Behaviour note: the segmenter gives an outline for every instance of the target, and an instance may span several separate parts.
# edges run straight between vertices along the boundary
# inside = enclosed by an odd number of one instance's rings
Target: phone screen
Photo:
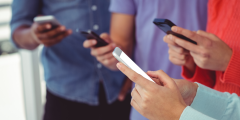
[[[123,63],[127,65],[125,66],[131,67],[129,68],[133,70],[145,78],[155,83],[141,68],[137,65],[123,52],[121,52],[120,57],[125,63]]]

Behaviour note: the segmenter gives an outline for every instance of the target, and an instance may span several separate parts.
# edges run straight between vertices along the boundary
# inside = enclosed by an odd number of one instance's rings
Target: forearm
[[[135,20],[135,16],[124,14],[116,13],[112,13],[111,23],[110,34],[112,39],[126,54],[130,57],[132,57],[134,44],[135,42]]]
[[[196,96],[194,99],[193,103],[191,105],[192,108],[206,115],[219,120],[240,119],[239,111],[240,113],[240,101],[239,97],[235,94],[223,93],[219,92],[204,86],[200,84],[197,85],[199,86],[198,88]]]
[[[37,38],[34,38],[31,32],[31,28],[28,26],[22,26],[18,28],[14,31],[13,35],[13,39],[17,46],[24,49],[32,50],[38,47],[39,45],[39,44],[35,39]]]

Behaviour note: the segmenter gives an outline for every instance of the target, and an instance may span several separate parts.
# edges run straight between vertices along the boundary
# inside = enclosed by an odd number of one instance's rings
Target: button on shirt
[[[111,0],[110,11],[112,12],[126,14],[135,16],[136,26],[136,41],[134,57],[135,61],[139,66],[141,68],[145,71],[149,70],[153,71],[161,69],[167,73],[167,74],[173,78],[181,78],[181,67],[173,64],[169,60],[168,47],[167,43],[163,42],[163,38],[166,34],[153,24],[153,20],[156,18],[163,18],[171,20],[174,23],[179,26],[187,29],[196,31],[199,30],[206,30],[207,14],[207,4],[208,0],[147,0]],[[131,120],[144,120],[146,119],[133,108],[131,114]]]
[[[116,72],[111,71],[100,64],[94,57],[90,55],[90,49],[83,48],[83,43],[86,39],[80,34],[75,31],[83,31],[92,30],[99,34],[105,32],[109,32],[110,14],[108,10],[110,2],[109,0],[40,0],[14,0],[12,6],[12,16],[11,26],[12,32],[17,28],[22,25],[31,25],[33,22],[33,18],[39,15],[52,15],[63,25],[68,29],[72,29],[73,34],[69,36],[64,39],[59,43],[51,47],[44,47],[42,52],[41,59],[44,67],[45,77],[47,87],[52,93],[56,95],[64,98],[70,100],[86,103],[92,105],[98,105],[98,92],[100,81],[101,79],[104,85],[108,103],[111,103],[117,99],[119,93],[123,83],[125,77],[120,71]]]

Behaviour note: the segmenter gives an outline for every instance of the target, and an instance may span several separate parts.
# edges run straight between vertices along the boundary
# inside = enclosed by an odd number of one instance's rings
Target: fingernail
[[[173,26],[172,31],[177,32],[177,27],[174,27]]]
[[[51,25],[47,24],[46,27],[48,29],[52,28],[51,27]]]
[[[60,30],[63,31],[65,30],[65,27],[61,27]]]
[[[97,42],[98,41],[94,40],[93,39],[92,44],[96,44]]]
[[[113,42],[112,47],[115,48],[116,46],[115,42],[114,44]]]
[[[167,36],[171,41],[172,39],[172,35],[171,34]]]
[[[117,66],[120,70],[121,68],[121,63],[117,63]]]

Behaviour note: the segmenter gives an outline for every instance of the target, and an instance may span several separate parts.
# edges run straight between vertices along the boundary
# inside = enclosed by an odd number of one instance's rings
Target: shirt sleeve
[[[239,63],[240,57],[240,51],[234,50],[233,49],[233,53],[227,68],[225,72],[223,72],[220,79],[223,83],[225,82],[234,84],[238,86],[239,88],[240,86],[240,73],[239,75],[240,71],[239,73],[240,69],[240,61]]]
[[[205,115],[189,106],[187,107],[186,107],[181,115],[180,120],[217,120],[215,119],[210,117],[206,115]]]
[[[136,7],[134,1],[135,0],[111,0],[110,9],[109,7],[110,12],[117,13],[127,14],[131,15],[135,15],[136,13]]]
[[[211,88],[213,88],[214,84],[215,86],[215,82],[216,76],[215,71],[206,70],[202,69],[197,66],[196,67],[194,74],[190,74],[192,73],[188,71],[189,70],[184,67],[182,67],[182,77],[187,80],[194,82],[197,82],[205,85]]]
[[[197,111],[198,111],[205,115],[213,118],[219,120],[233,120],[240,119],[240,101],[239,97],[235,94],[223,93],[216,91],[205,86],[200,84],[197,85],[199,86],[198,88],[196,96],[194,99],[193,104],[192,102],[191,107]]]
[[[12,36],[14,31],[19,27],[23,25],[26,25],[31,26],[33,22],[33,18],[41,14],[41,6],[42,2],[39,0],[13,0],[12,5],[12,17],[10,25],[11,25],[11,41],[16,48],[19,48],[15,42],[14,41]]]

